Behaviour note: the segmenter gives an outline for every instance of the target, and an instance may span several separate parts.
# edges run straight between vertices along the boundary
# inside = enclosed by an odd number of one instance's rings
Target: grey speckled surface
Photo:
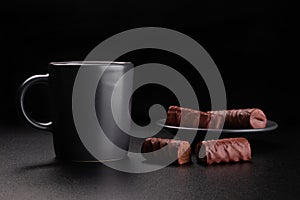
[[[300,193],[300,172],[299,163],[300,159],[299,148],[300,144],[299,133],[295,130],[278,130],[271,133],[257,134],[248,138],[252,147],[253,155],[252,162],[248,163],[228,164],[208,166],[199,165],[195,161],[191,164],[182,166],[170,166],[158,171],[144,174],[131,174],[115,171],[99,163],[62,163],[55,160],[53,151],[51,134],[35,130],[26,126],[6,126],[0,127],[0,199],[118,199],[237,199],[296,199]],[[132,141],[132,147],[139,148],[139,141]]]

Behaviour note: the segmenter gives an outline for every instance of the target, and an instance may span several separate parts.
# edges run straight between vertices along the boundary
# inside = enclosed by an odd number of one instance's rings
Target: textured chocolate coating
[[[178,164],[183,164],[191,162],[191,150],[189,142],[185,141],[169,139],[155,138],[147,138],[144,142],[142,146],[142,153],[154,152],[154,156],[155,155],[155,151],[160,149],[168,145],[168,149],[167,147],[165,152],[160,152],[164,154],[163,156],[170,156],[174,151],[176,154],[177,159],[175,162]]]
[[[251,160],[251,150],[250,145],[247,139],[243,138],[228,138],[224,139],[204,141],[199,142],[196,147],[196,154],[198,162],[207,164],[209,165],[215,163],[219,163],[223,162],[225,163],[232,162],[247,161]]]
[[[267,119],[263,111],[257,108],[252,108],[250,109],[241,109],[233,110],[213,111],[209,111],[208,113],[219,115],[224,115],[224,111],[225,113],[225,119],[224,128],[234,129],[245,128],[264,128],[266,127]]]
[[[177,118],[177,112],[179,112],[179,107],[175,106],[170,106],[167,113],[166,124],[168,125],[175,126],[179,126],[179,124]]]
[[[224,117],[219,115],[220,114],[216,115],[211,113],[207,113],[202,111],[193,110],[188,108],[184,108],[176,106],[170,106],[167,114],[166,125],[177,126],[196,128],[213,128],[217,129],[222,127],[224,119]]]

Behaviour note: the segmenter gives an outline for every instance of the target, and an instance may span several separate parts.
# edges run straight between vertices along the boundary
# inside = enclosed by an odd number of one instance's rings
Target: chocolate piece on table
[[[224,128],[230,128],[234,129],[245,128],[264,128],[266,127],[267,119],[263,111],[257,108],[253,108],[249,109],[241,109],[233,110],[213,111],[209,111],[208,113],[219,115],[217,114],[224,114],[225,111],[225,119]]]
[[[168,145],[168,147],[166,147],[165,151],[159,152],[162,153],[164,157],[165,156],[171,156],[172,153],[176,153],[177,160],[175,162],[180,165],[183,164],[191,162],[191,150],[189,142],[185,141],[169,139],[155,138],[147,138],[144,142],[142,146],[142,153],[147,153],[152,152],[154,151],[153,155],[155,155],[155,151],[160,149]],[[157,156],[158,159],[158,157],[163,158],[162,156]]]
[[[188,108],[184,108],[176,106],[170,106],[167,115],[166,124],[169,125],[174,126],[178,126],[196,128],[212,128],[216,129],[221,128],[221,127],[223,123],[221,123],[224,119],[224,117],[210,113],[194,110]]]
[[[232,162],[247,161],[251,160],[251,150],[250,145],[247,139],[240,137],[242,138],[230,138],[215,140],[202,141],[197,144],[196,149],[196,155],[198,162],[207,164],[209,165],[214,163],[218,163],[225,162],[225,163]]]

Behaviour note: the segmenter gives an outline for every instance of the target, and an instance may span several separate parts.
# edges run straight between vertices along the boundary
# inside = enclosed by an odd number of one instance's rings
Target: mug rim
[[[63,67],[72,66],[80,66],[82,65],[87,66],[85,65],[91,66],[108,65],[132,65],[132,63],[131,62],[127,62],[111,61],[61,61],[57,62],[50,62],[49,65],[52,66],[59,66]]]

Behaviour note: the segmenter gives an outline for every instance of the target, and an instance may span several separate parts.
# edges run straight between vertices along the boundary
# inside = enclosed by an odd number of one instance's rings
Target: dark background
[[[47,73],[47,64],[52,61],[82,60],[95,46],[108,37],[128,29],[147,26],[165,27],[179,31],[191,37],[201,44],[208,52],[216,63],[224,80],[227,94],[228,108],[260,107],[266,113],[268,118],[277,121],[281,127],[289,127],[298,121],[297,113],[298,109],[296,95],[297,78],[295,59],[293,28],[292,6],[286,1],[277,2],[268,0],[256,2],[252,1],[220,1],[212,0],[195,3],[188,1],[138,1],[134,0],[112,1],[92,1],[88,0],[56,1],[48,1],[30,0],[26,1],[13,1],[7,2],[1,6],[1,40],[0,105],[1,113],[0,118],[3,123],[20,123],[21,119],[18,113],[15,98],[18,86],[31,75]],[[196,90],[203,109],[209,109],[210,102],[205,85],[201,82],[201,78],[196,76],[191,66],[182,59],[177,56],[167,52],[156,50],[142,50],[122,56],[123,61],[131,61],[136,65],[149,62],[158,62],[170,65],[184,74],[190,81]],[[166,107],[177,102],[168,90],[157,86],[146,86],[134,93],[133,116],[141,121],[147,119],[147,108],[153,103],[161,103]],[[46,88],[36,86],[32,90],[27,97],[28,106],[33,115],[45,121],[49,118],[49,114]]]

